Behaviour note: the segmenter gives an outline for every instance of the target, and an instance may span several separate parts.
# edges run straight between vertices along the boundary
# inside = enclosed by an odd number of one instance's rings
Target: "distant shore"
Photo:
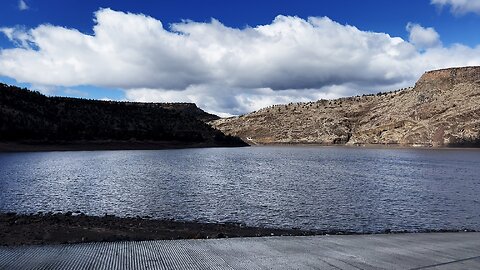
[[[252,147],[325,147],[338,148],[361,149],[430,149],[435,150],[458,149],[464,149],[479,150],[480,147],[472,146],[440,146],[418,145],[412,145],[390,144],[331,144],[309,143],[270,143],[268,144],[251,144]]]
[[[202,239],[244,237],[287,236],[334,235],[342,235],[363,234],[356,232],[340,231],[330,230],[330,231],[270,228],[252,227],[236,223],[205,223],[193,221],[158,220],[147,217],[118,217],[110,215],[100,216],[88,216],[78,212],[76,213],[68,212],[66,213],[40,213],[27,215],[12,213],[0,213],[0,246],[35,245],[98,242],[160,240],[191,239]],[[473,230],[422,230],[414,232],[456,232]],[[394,231],[386,230],[377,233],[408,233],[413,231]]]
[[[85,151],[118,150],[153,150],[176,149],[194,148],[215,147],[242,147],[246,145],[236,145],[208,143],[189,143],[177,141],[77,141],[73,142],[24,142],[20,143],[16,142],[0,142],[0,152],[32,152],[55,151]]]
[[[47,143],[29,142],[24,143],[10,142],[0,142],[0,152],[32,152],[65,151],[93,151],[116,150],[156,150],[179,149],[196,148],[219,147],[244,147],[249,145],[226,145],[210,143],[189,143],[174,141],[85,141],[78,141],[74,142]],[[430,149],[435,150],[458,149],[467,149],[476,150],[480,149],[479,147],[465,146],[426,146],[428,145],[415,146],[392,144],[369,144],[359,145],[337,144],[281,143],[274,143],[270,144],[253,144],[248,146],[257,147],[334,147],[356,149]]]

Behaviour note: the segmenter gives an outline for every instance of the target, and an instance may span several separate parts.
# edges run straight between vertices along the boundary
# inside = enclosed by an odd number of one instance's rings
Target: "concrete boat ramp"
[[[480,269],[480,233],[468,233],[430,233],[374,235],[290,237],[241,238],[206,240],[184,240],[162,241],[95,243],[64,245],[5,247],[0,247],[0,269],[177,269]]]

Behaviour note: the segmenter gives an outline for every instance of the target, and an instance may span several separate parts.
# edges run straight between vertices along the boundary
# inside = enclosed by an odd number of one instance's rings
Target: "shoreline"
[[[221,148],[248,147],[248,145],[226,145],[211,143],[187,143],[175,141],[97,141],[78,141],[74,142],[45,143],[29,142],[20,143],[16,142],[0,142],[0,153],[32,152],[43,152],[66,151],[93,151],[138,150],[165,150],[178,149],[201,148],[212,148],[210,147]]]
[[[88,216],[80,212],[54,213],[42,213],[32,214],[0,213],[0,246],[38,245],[53,244],[65,244],[97,242],[139,241],[160,240],[199,239],[274,236],[298,236],[317,235],[312,231],[293,229],[282,229],[253,227],[235,223],[205,223],[193,221],[180,221],[165,219],[153,219],[149,217],[118,217],[113,215],[95,216]]]
[[[111,151],[134,150],[168,150],[181,149],[204,148],[226,148],[249,147],[305,147],[363,149],[407,149],[430,150],[479,150],[480,147],[446,146],[417,146],[399,145],[369,144],[359,145],[337,144],[280,143],[242,145],[225,145],[210,143],[189,143],[165,141],[78,141],[74,142],[46,143],[26,142],[22,143],[14,142],[0,142],[0,153],[37,152],[50,152],[73,151]]]
[[[362,144],[364,145],[335,144],[301,143],[269,143],[267,144],[253,144],[249,146],[254,147],[303,147],[334,148],[360,149],[407,149],[430,150],[480,150],[480,147],[476,147],[452,146],[413,146],[394,144],[387,145],[381,144]]]
[[[147,217],[119,217],[111,215],[99,216],[88,216],[80,212],[68,213],[44,213],[30,214],[0,213],[0,246],[42,245],[51,244],[65,244],[97,242],[140,241],[190,239],[204,239],[250,237],[283,236],[345,235],[362,235],[385,234],[414,233],[469,232],[476,232],[472,230],[466,229],[452,230],[440,230],[396,231],[386,230],[374,233],[364,233],[335,230],[324,231],[320,230],[283,229],[279,228],[254,227],[236,223],[205,223],[193,221],[182,221],[154,219]]]

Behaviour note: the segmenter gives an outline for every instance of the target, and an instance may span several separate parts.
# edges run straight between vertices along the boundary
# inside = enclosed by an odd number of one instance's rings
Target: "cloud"
[[[426,49],[436,47],[441,45],[440,37],[434,28],[429,27],[429,28],[422,27],[421,25],[412,23],[408,23],[406,28],[409,33],[409,41],[419,49]]]
[[[22,11],[30,9],[29,8],[29,7],[25,1],[26,0],[19,0],[18,5],[18,9]]]
[[[437,5],[438,7],[442,8],[445,6],[450,6],[450,9],[452,13],[458,15],[462,15],[470,12],[480,14],[480,0],[431,0],[431,4]]]
[[[223,117],[242,114],[275,104],[283,104],[293,102],[304,102],[321,99],[329,99],[338,97],[338,93],[346,89],[324,89],[321,91],[310,91],[312,89],[275,91],[269,88],[262,88],[256,89],[244,88],[226,89],[219,86],[204,85],[188,87],[186,90],[180,91],[176,90],[154,89],[143,88],[125,90],[126,99],[142,102],[176,102],[180,100],[187,102],[193,102],[210,112]]]
[[[460,45],[449,48],[443,47],[435,30],[414,24],[409,24],[410,42],[387,34],[363,31],[353,26],[339,24],[326,17],[311,17],[307,19],[287,16],[278,16],[269,24],[240,29],[228,27],[216,20],[205,23],[186,21],[173,24],[165,28],[161,21],[145,15],[119,12],[108,9],[101,9],[95,13],[95,23],[92,36],[73,29],[50,25],[41,25],[33,29],[11,28],[0,29],[17,47],[0,51],[0,75],[36,85],[71,87],[82,85],[124,89],[127,99],[139,101],[190,101],[211,112],[226,114],[240,114],[276,103],[311,100],[395,89],[412,85],[423,72],[429,69],[480,63],[480,48],[472,48]]]
[[[14,45],[25,48],[30,48],[29,39],[32,39],[31,38],[24,28],[20,27],[13,28],[9,27],[1,27],[0,29],[0,33],[4,34],[6,37],[14,43]]]
[[[85,98],[89,96],[90,95],[86,92],[75,89],[69,88],[63,90],[63,93],[70,96],[83,97]]]

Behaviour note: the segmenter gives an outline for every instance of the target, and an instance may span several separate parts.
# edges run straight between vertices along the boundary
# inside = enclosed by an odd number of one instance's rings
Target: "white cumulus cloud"
[[[409,41],[413,44],[419,49],[425,49],[440,46],[441,44],[440,37],[434,28],[429,27],[427,28],[420,26],[422,25],[412,23],[408,23],[406,28],[409,33]]]
[[[450,6],[451,12],[455,14],[460,15],[465,14],[471,12],[475,13],[480,14],[480,0],[431,0],[431,3],[440,7],[449,6]]]
[[[18,5],[18,9],[22,11],[30,9],[29,8],[29,7],[25,1],[26,0],[19,0]]]
[[[480,64],[480,49],[457,45],[450,48],[443,47],[435,30],[410,23],[410,42],[382,33],[363,31],[353,26],[339,24],[326,17],[311,17],[307,19],[288,16],[278,16],[269,24],[239,29],[226,26],[216,20],[205,23],[185,21],[165,27],[160,20],[144,15],[120,12],[109,9],[101,9],[95,13],[95,25],[91,35],[72,29],[50,25],[41,25],[33,29],[7,28],[0,29],[17,47],[0,50],[0,75],[36,85],[69,87],[84,85],[124,89],[127,99],[138,101],[189,101],[197,103],[201,108],[224,115],[239,114],[277,103],[311,100],[395,89],[412,85],[425,70],[453,66]]]

